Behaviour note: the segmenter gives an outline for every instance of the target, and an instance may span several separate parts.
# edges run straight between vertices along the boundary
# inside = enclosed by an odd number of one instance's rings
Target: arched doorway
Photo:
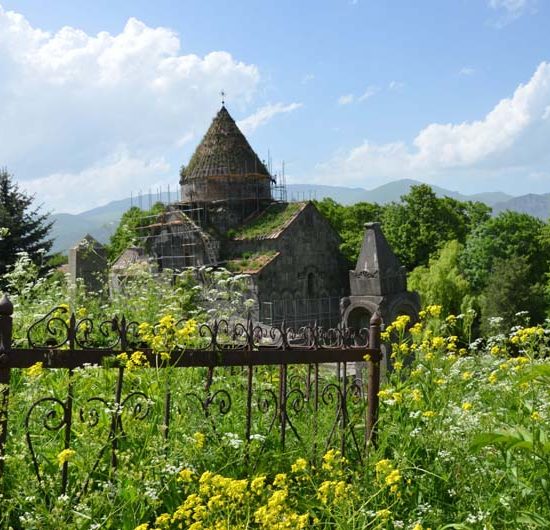
[[[356,307],[351,310],[348,316],[347,321],[347,325],[348,327],[357,331],[363,328],[369,329],[370,321],[372,315],[370,311],[363,307]]]

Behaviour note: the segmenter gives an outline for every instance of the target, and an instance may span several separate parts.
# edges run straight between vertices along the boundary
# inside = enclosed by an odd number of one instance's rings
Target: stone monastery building
[[[176,271],[192,266],[222,266],[236,273],[245,273],[250,276],[252,296],[257,300],[257,320],[275,326],[285,319],[288,325],[296,327],[314,323],[332,327],[343,321],[354,327],[366,327],[372,314],[378,310],[384,322],[391,322],[398,314],[407,314],[416,321],[419,308],[418,294],[407,292],[405,271],[385,239],[378,223],[368,223],[358,261],[353,271],[339,249],[341,240],[326,218],[320,213],[312,202],[289,202],[275,199],[274,192],[280,190],[274,177],[253,150],[223,104],[201,142],[180,175],[181,199],[150,219],[150,223],[144,229],[138,245],[127,248],[111,267],[110,274],[111,284],[115,289],[128,278],[128,267],[138,262],[154,271],[169,269]],[[70,251],[69,262],[73,277],[82,276],[91,280],[93,270],[100,270],[98,259],[106,267],[98,245],[88,237]],[[90,248],[96,258],[90,260]]]

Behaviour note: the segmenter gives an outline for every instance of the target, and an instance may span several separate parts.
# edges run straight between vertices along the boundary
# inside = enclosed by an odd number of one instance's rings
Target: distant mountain
[[[50,216],[54,223],[52,234],[54,238],[53,252],[61,252],[65,253],[88,233],[102,243],[107,243],[117,227],[123,213],[133,205],[147,209],[160,199],[157,194],[142,196],[113,201],[105,205],[77,214],[56,213]],[[167,192],[160,195],[161,202],[170,202]],[[171,194],[170,201],[176,200],[175,194]]]
[[[132,204],[147,209],[160,198],[157,194],[153,194],[113,201],[105,205],[77,214],[58,213],[51,216],[55,222],[52,233],[55,240],[53,251],[65,252],[88,233],[102,243],[106,243],[114,232],[122,215]],[[287,197],[288,201],[309,200],[320,200],[328,196],[340,204],[349,205],[359,202],[374,202],[385,204],[394,201],[398,202],[401,196],[408,194],[412,186],[422,184],[422,182],[410,179],[400,179],[370,190],[359,188],[352,188],[311,184],[291,184],[287,186]],[[481,201],[492,207],[495,214],[505,210],[524,212],[545,220],[550,218],[550,193],[541,195],[530,194],[519,197],[513,197],[501,192],[492,192],[467,195],[433,185],[431,187],[438,196],[447,196],[463,201]],[[161,202],[169,202],[176,199],[176,193],[160,195]]]
[[[350,205],[358,202],[367,201],[367,197],[368,191],[362,188],[354,188],[322,185],[310,184],[290,184],[286,186],[287,190],[287,201],[294,201],[321,200],[325,198],[330,198],[339,203],[345,205]]]
[[[309,184],[299,184],[287,185],[287,192],[288,200],[308,200],[312,199],[321,200],[326,197],[331,198],[341,204],[348,205],[360,202],[375,202],[381,204],[385,204],[393,201],[398,202],[401,196],[408,194],[412,186],[423,184],[419,181],[411,179],[400,179],[369,190],[361,188],[354,188]],[[514,198],[502,192],[491,192],[472,195],[465,195],[458,192],[436,186],[430,185],[436,194],[441,197],[446,196],[463,201],[477,201],[484,202],[490,206]]]
[[[509,210],[528,214],[544,220],[550,219],[550,193],[545,194],[529,194],[518,197],[515,197],[505,201],[499,202],[493,206],[493,213],[497,214],[503,211]]]

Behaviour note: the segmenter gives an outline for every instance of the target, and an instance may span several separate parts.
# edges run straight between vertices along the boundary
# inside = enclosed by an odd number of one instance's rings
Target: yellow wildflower
[[[116,358],[120,363],[121,365],[125,366],[129,359],[128,355],[126,352],[122,352],[116,356]]]
[[[276,487],[282,488],[286,485],[287,477],[286,473],[280,473],[275,476],[275,478],[272,484]]]
[[[378,475],[384,475],[384,476],[390,472],[394,469],[392,462],[388,459],[384,459],[379,461],[378,461],[375,466],[375,470]]]
[[[424,411],[422,415],[426,418],[431,418],[435,416],[436,416],[436,412],[431,410],[426,410],[428,411]]]
[[[253,493],[260,495],[264,489],[265,487],[266,480],[266,476],[264,474],[253,479],[250,484],[250,488]]]
[[[455,324],[457,320],[457,318],[456,316],[451,314],[452,315],[448,315],[445,320],[446,323],[451,326]]]
[[[126,367],[130,370],[142,366],[149,366],[146,355],[141,351],[136,351],[131,354],[129,359],[126,364]]]
[[[30,377],[34,378],[38,377],[43,374],[44,371],[43,362],[38,362],[26,369],[26,374]]]
[[[395,484],[401,480],[401,475],[399,470],[398,469],[394,469],[386,476],[385,481],[386,485],[390,486],[394,484]]]
[[[57,456],[59,467],[63,467],[64,464],[73,458],[76,453],[77,452],[71,449],[63,449]]]
[[[468,411],[472,409],[472,403],[468,402],[464,402],[461,406],[461,407],[464,411]]]
[[[303,471],[307,469],[308,463],[306,462],[308,461],[303,458],[299,458],[294,462],[296,463],[292,464],[291,469],[293,473],[298,473]]]
[[[388,509],[381,509],[376,512],[376,517],[379,518],[383,519],[385,520],[389,518],[391,514],[391,511]]]
[[[439,317],[441,313],[442,307],[441,305],[431,305],[426,308],[426,312],[427,312],[429,316],[437,318]]]
[[[194,474],[194,471],[188,468],[183,468],[179,473],[178,477],[180,481],[185,482],[187,483],[192,481],[192,478]]]
[[[195,432],[193,436],[194,444],[197,449],[201,449],[204,447],[205,441],[205,436],[203,433],[199,432]]]
[[[543,419],[538,411],[533,411],[530,416],[533,421],[540,421]]]
[[[398,332],[403,332],[406,328],[407,325],[410,321],[410,317],[407,315],[401,315],[396,318],[392,325]]]
[[[169,527],[171,520],[171,515],[167,513],[163,513],[156,518],[155,524],[157,527],[164,528],[169,528]]]
[[[402,401],[402,393],[400,392],[393,392],[392,397],[392,398],[395,402],[396,403],[401,403]]]
[[[345,497],[348,490],[348,485],[343,481],[324,481],[318,488],[317,496],[323,504],[327,504],[331,499],[335,501],[339,500]]]
[[[345,462],[345,459],[342,458],[340,451],[332,449],[326,453],[323,457],[322,469],[324,470],[331,471],[335,465]]]

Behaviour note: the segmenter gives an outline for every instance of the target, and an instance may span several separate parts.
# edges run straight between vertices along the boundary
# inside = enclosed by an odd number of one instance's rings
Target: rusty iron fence
[[[333,406],[334,420],[330,431],[324,433],[326,447],[337,444],[342,453],[351,453],[359,459],[376,440],[380,379],[380,318],[376,313],[371,320],[369,329],[326,329],[313,325],[295,330],[284,326],[268,327],[256,324],[251,319],[241,322],[217,321],[199,326],[200,347],[172,351],[162,362],[139,337],[138,323],[117,317],[100,322],[85,318],[79,319],[65,308],[56,308],[31,326],[24,341],[13,342],[13,305],[6,296],[0,302],[0,490],[4,474],[4,458],[8,447],[10,386],[18,369],[28,368],[38,363],[51,370],[64,370],[67,375],[64,395],[46,395],[27,404],[24,425],[27,450],[39,485],[43,487],[43,478],[29,420],[37,409],[44,406],[42,427],[59,434],[62,449],[70,450],[74,442],[74,423],[87,420],[92,426],[98,421],[97,406],[110,411],[108,438],[97,456],[92,471],[102,462],[114,471],[118,464],[119,441],[124,433],[121,410],[135,398],[150,399],[143,391],[134,389],[123,396],[126,367],[116,361],[121,352],[142,351],[150,366],[158,368],[172,367],[179,369],[200,368],[205,372],[200,392],[193,388],[181,395],[175,394],[168,387],[159,401],[162,437],[169,438],[172,415],[179,400],[193,398],[205,421],[212,421],[213,408],[223,415],[232,407],[231,393],[226,389],[215,390],[211,383],[219,370],[231,370],[241,378],[243,392],[244,443],[250,444],[252,422],[255,414],[269,412],[268,434],[275,436],[283,451],[289,435],[301,440],[291,416],[302,411],[311,415],[311,427],[315,432],[320,406]],[[96,366],[113,371],[114,388],[110,396],[90,396],[86,400],[91,409],[85,412],[75,404],[75,370],[88,366]],[[273,389],[258,390],[254,385],[255,373],[268,369],[274,371],[277,383]],[[60,492],[67,492],[70,463],[66,460],[60,467]],[[366,358],[367,376],[364,380],[350,363],[362,363]],[[133,414],[142,420],[147,414],[147,406],[138,404],[133,406]],[[350,402],[360,403],[361,418],[349,413]],[[82,486],[79,495],[86,491],[90,476]],[[329,380],[322,375],[328,372],[335,375]],[[298,366],[301,372],[288,372]],[[175,326],[185,325],[183,319]]]

